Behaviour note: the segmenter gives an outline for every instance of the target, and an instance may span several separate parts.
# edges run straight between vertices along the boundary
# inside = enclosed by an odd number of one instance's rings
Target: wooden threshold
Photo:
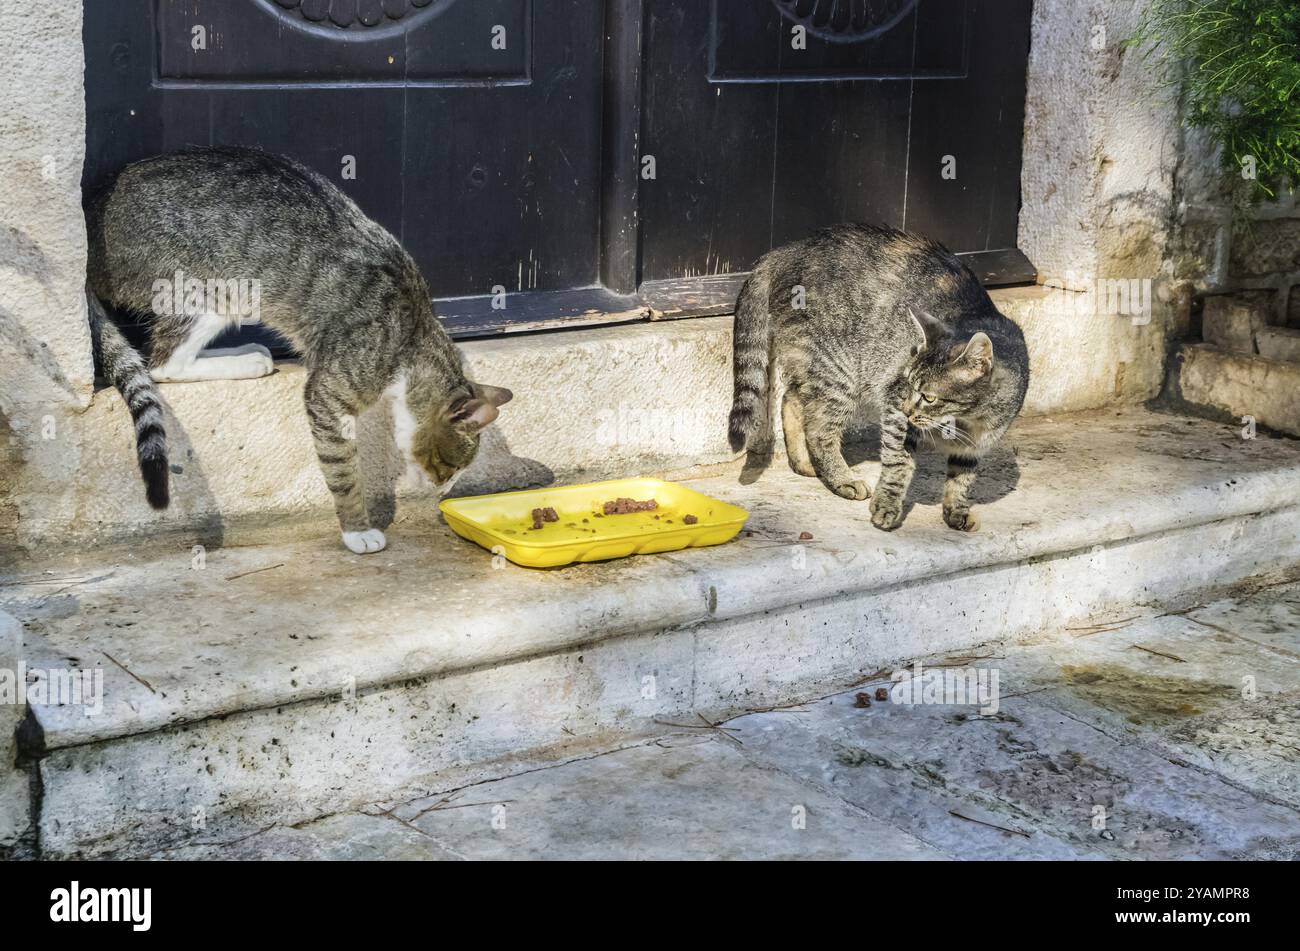
[[[733,314],[736,298],[749,272],[643,282],[636,295],[619,295],[601,287],[556,291],[526,292],[507,295],[504,307],[493,308],[493,299],[485,296],[439,300],[435,302],[436,311],[453,337],[461,339],[599,325]],[[1018,248],[957,254],[987,288],[1036,283],[1037,269]]]

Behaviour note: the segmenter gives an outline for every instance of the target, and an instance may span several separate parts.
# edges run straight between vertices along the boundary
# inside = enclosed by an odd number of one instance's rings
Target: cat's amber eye
[[[938,398],[934,395],[925,393],[921,393],[922,398],[926,404],[932,404],[936,402]]]

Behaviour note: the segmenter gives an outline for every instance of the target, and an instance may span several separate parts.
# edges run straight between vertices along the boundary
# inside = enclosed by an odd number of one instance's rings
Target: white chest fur
[[[407,382],[405,373],[401,373],[384,391],[383,397],[389,401],[393,425],[394,440],[409,468],[420,469],[414,458],[412,448],[417,423],[409,408],[407,400]]]
[[[394,440],[406,463],[406,478],[411,485],[418,488],[434,488],[441,494],[447,493],[460,475],[459,471],[441,485],[436,485],[425,470],[414,458],[412,447],[417,422],[408,405],[406,392],[407,380],[403,372],[383,391],[382,398],[389,400],[393,426]]]

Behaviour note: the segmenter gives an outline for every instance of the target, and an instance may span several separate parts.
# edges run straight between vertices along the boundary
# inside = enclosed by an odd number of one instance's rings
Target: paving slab
[[[158,851],[147,857],[154,860],[185,861],[455,861],[460,859],[418,830],[390,818],[362,813],[343,813],[318,820],[299,827],[274,828],[209,839],[200,837],[186,846]]]
[[[839,702],[811,707],[806,715],[733,720],[747,749],[870,810],[942,850],[964,859],[1101,857],[1115,859],[1292,858],[1300,854],[1300,818],[1294,810],[1259,800],[1213,776],[1203,775],[1143,749],[1120,742],[1029,697],[1006,700],[997,715],[985,717],[942,706],[907,707],[884,703],[859,711],[844,696]]]
[[[867,815],[851,805],[742,756],[729,740],[710,737],[670,736],[651,743],[472,786],[446,794],[334,816],[293,828],[278,828],[154,853],[156,859],[225,859],[584,860],[745,859],[755,860],[946,859],[908,833]]]
[[[947,858],[910,834],[743,754],[731,741],[718,737],[676,737],[470,788],[451,796],[431,796],[399,806],[393,813],[456,854],[481,859],[523,859],[906,860]]]
[[[1096,633],[1078,629],[1063,643],[1038,646],[1015,654],[1004,667],[1025,690],[1035,690],[1036,699],[1120,738],[1130,737],[1170,757],[1217,774],[1227,782],[1300,808],[1300,585],[1282,585],[1242,599],[1223,599],[1187,612],[1141,619]]]

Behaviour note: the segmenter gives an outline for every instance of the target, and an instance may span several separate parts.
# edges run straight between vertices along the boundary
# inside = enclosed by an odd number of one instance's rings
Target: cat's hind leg
[[[204,351],[203,347],[228,327],[229,319],[214,313],[202,313],[176,332],[163,334],[155,330],[151,359],[151,376],[157,382],[191,382],[213,380],[251,379],[268,375],[275,370],[269,350],[253,343],[242,347]]]
[[[804,428],[803,410],[798,397],[791,388],[786,388],[782,404],[782,420],[784,439],[789,463],[792,470],[802,476],[817,477],[808,450]]]
[[[832,491],[845,498],[857,501],[868,499],[870,492],[865,482],[856,476],[843,458],[842,449],[843,429],[853,414],[854,399],[844,390],[816,392],[806,387],[797,394],[802,409],[804,436],[811,463],[817,477]]]

